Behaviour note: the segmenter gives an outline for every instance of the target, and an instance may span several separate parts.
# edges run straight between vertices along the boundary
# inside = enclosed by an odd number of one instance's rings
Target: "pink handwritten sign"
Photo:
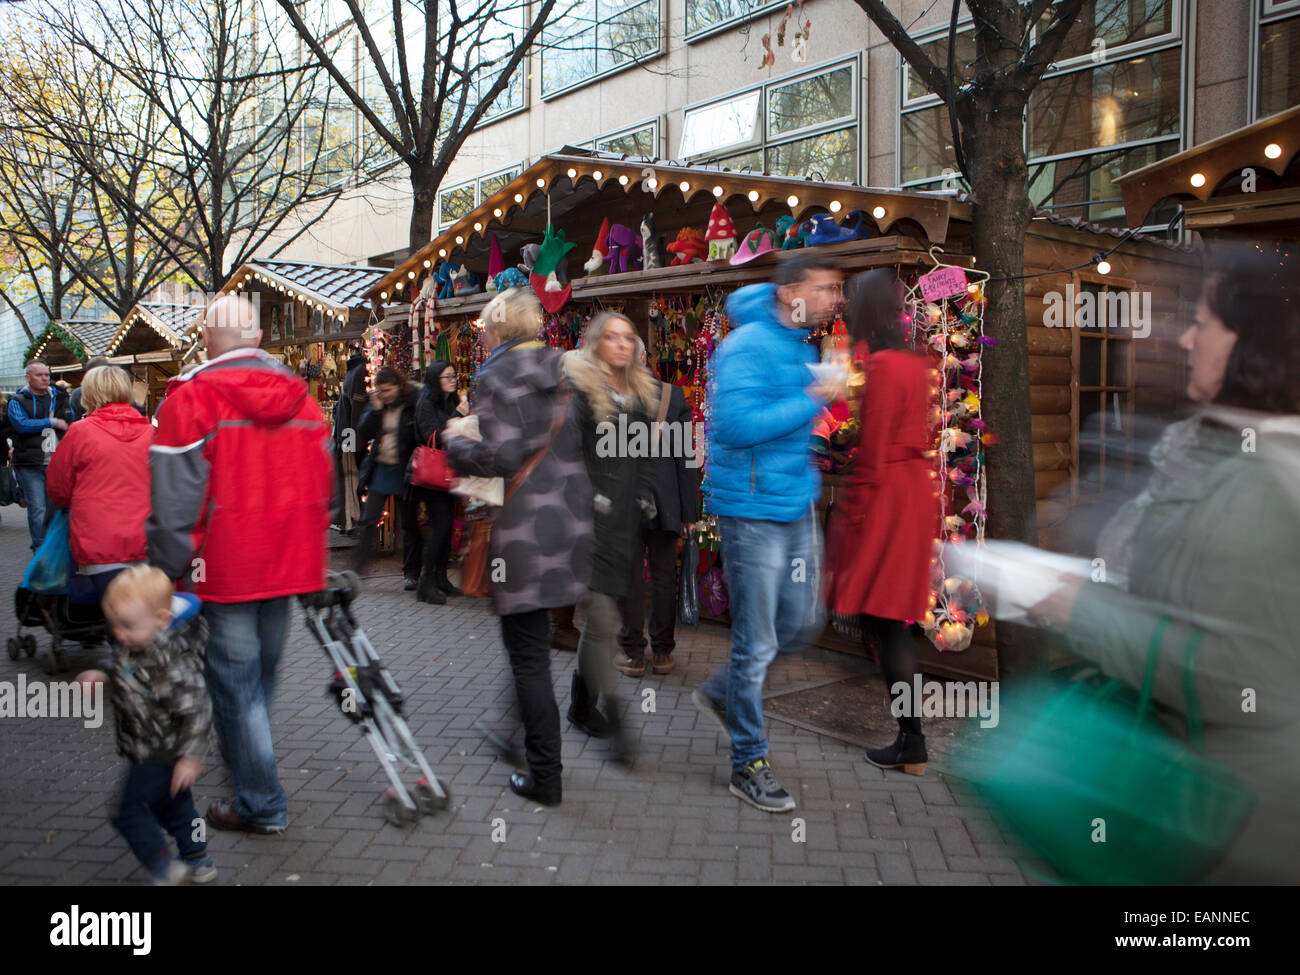
[[[949,266],[939,268],[920,277],[917,282],[924,300],[929,301],[937,301],[965,292],[969,283],[962,268]]]

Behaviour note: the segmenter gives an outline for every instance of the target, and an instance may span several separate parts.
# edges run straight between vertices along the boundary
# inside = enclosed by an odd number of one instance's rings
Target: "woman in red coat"
[[[918,672],[916,647],[907,621],[921,619],[928,609],[933,552],[940,512],[931,463],[924,455],[931,449],[927,424],[930,395],[929,362],[906,347],[901,321],[899,289],[892,271],[879,270],[855,276],[847,287],[846,323],[853,342],[865,342],[869,350],[857,461],[846,496],[836,505],[827,578],[827,604],[834,612],[859,618],[866,645],[877,644],[887,687],[901,709],[898,738],[889,747],[867,750],[866,761],[883,768],[901,768],[911,774],[922,775],[927,761],[917,701],[913,699],[913,678]]]
[[[149,450],[153,434],[152,424],[131,405],[131,379],[123,369],[110,365],[90,369],[81,386],[85,418],[71,425],[52,456],[46,472],[46,493],[52,506],[65,508],[69,511],[71,553],[86,590],[92,589],[101,597],[108,582],[127,564],[143,561],[147,555],[145,524],[150,508]]]

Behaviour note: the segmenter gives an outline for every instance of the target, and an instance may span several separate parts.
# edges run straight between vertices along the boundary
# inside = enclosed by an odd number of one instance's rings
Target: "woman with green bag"
[[[1300,296],[1285,255],[1264,244],[1265,253],[1212,265],[1193,325],[1178,342],[1189,354],[1188,394],[1199,409],[1163,446],[1179,445],[1199,462],[1164,466],[1183,475],[1156,477],[1103,531],[1098,551],[1120,554],[1127,588],[1075,579],[1030,609],[1030,619],[1065,633],[1075,649],[1118,683],[1096,692],[1081,684],[1035,708],[1029,721],[1004,698],[1004,739],[978,788],[1010,814],[1021,837],[1069,880],[1108,883],[1279,883],[1300,881],[1300,673],[1296,605],[1300,568]],[[1155,707],[1166,717],[1162,727],[1152,715]],[[1050,796],[1062,797],[1056,818]],[[1023,803],[1003,802],[1016,793]]]

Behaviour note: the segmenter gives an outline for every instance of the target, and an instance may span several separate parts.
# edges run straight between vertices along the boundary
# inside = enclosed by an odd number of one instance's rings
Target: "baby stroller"
[[[389,822],[398,827],[413,825],[421,815],[432,815],[449,807],[450,791],[435,776],[402,716],[404,700],[400,690],[351,612],[351,604],[360,591],[360,582],[355,572],[331,573],[327,590],[298,597],[306,612],[307,625],[329,657],[334,671],[326,693],[335,699],[343,713],[360,728],[374,750],[393,788],[385,792],[385,815]],[[420,774],[408,791],[401,778],[402,769],[413,769]]]
[[[98,596],[92,588],[83,596],[80,578],[75,577],[69,592],[42,594],[20,586],[15,592],[15,612],[18,622],[18,634],[7,639],[7,650],[11,660],[17,660],[24,651],[28,657],[34,657],[47,675],[69,670],[65,641],[79,642],[83,649],[89,649],[106,641],[107,623],[100,609]],[[21,632],[24,627],[43,627],[52,637],[50,648],[38,650],[35,636]]]

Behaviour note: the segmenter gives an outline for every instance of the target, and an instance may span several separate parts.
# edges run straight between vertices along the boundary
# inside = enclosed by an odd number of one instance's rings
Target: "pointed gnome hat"
[[[583,266],[588,273],[598,271],[603,265],[608,252],[608,237],[610,225],[608,218],[604,218],[598,232],[598,236],[592,250],[591,258]]]
[[[530,275],[529,280],[545,311],[554,314],[568,301],[571,293],[571,284],[567,283],[567,272],[564,283],[560,282],[557,271],[568,253],[576,244],[567,241],[564,230],[557,231],[548,223],[543,241],[538,250]]]
[[[505,270],[505,266],[503,256],[497,235],[493,234],[491,237],[489,263],[488,268],[488,278],[494,278],[498,274]]]
[[[737,235],[735,227],[725,207],[720,202],[714,204],[705,236],[708,241],[734,239]]]

